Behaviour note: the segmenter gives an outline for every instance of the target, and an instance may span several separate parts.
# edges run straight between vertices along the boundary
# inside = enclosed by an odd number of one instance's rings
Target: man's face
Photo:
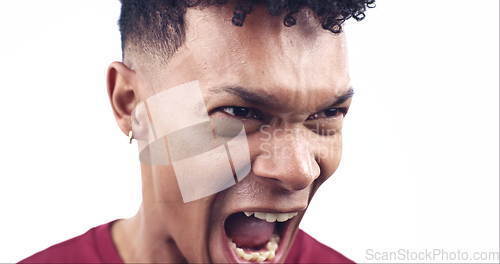
[[[285,28],[282,18],[269,16],[263,8],[257,8],[247,18],[243,27],[236,27],[231,24],[232,7],[213,7],[205,9],[188,9],[186,16],[187,31],[185,43],[165,66],[147,66],[136,69],[139,80],[138,97],[145,99],[156,93],[198,79],[210,120],[238,119],[244,123],[251,161],[251,171],[241,182],[217,194],[187,203],[183,202],[172,166],[156,166],[142,165],[146,208],[156,213],[155,224],[170,234],[169,240],[173,241],[189,262],[241,262],[246,257],[238,253],[231,241],[248,253],[267,250],[266,245],[273,233],[279,237],[278,247],[273,258],[268,258],[268,262],[283,261],[299,223],[315,191],[338,167],[341,153],[341,133],[343,113],[349,107],[350,99],[337,101],[347,94],[350,89],[343,35],[336,35],[324,30],[304,12],[297,15],[297,25]],[[258,212],[248,217],[242,212]],[[254,216],[269,219],[264,222]]]

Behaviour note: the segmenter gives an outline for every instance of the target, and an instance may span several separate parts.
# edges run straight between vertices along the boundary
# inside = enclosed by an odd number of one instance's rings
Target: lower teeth
[[[273,234],[269,242],[267,242],[266,246],[266,250],[257,252],[246,252],[241,248],[237,247],[237,246],[234,242],[230,241],[230,246],[235,252],[239,257],[247,261],[260,262],[273,259],[275,256],[276,251],[278,247],[279,237],[278,235],[274,234]]]

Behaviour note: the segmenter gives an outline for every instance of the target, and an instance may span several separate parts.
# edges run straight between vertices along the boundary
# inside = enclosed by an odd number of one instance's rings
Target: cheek
[[[322,182],[329,178],[337,169],[340,163],[342,152],[342,137],[341,133],[336,133],[332,138],[328,138],[323,144],[319,144],[317,154],[317,161],[321,169],[320,181]]]
[[[171,203],[182,204],[183,202],[180,190],[172,166],[155,166],[143,165],[143,170],[146,169],[151,171],[151,173],[143,173],[145,179],[143,179],[143,192],[148,196],[147,198],[156,202],[166,202]]]
[[[321,153],[317,157],[317,161],[321,169],[321,174],[315,182],[312,187],[311,194],[309,200],[310,201],[320,186],[334,174],[339,165],[341,158],[342,146],[341,135],[339,132],[336,136],[335,140],[331,140],[328,144],[324,144]]]

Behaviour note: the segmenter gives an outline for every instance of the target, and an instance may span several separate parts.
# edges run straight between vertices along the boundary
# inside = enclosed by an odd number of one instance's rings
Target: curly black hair
[[[145,53],[165,55],[168,59],[185,41],[185,24],[184,17],[187,8],[196,7],[205,7],[215,5],[226,5],[230,0],[120,0],[122,4],[120,17],[118,22],[121,35],[122,47],[122,52],[125,53],[128,47],[132,46]],[[342,24],[351,17],[358,21],[364,19],[367,8],[375,7],[375,0],[238,0],[234,8],[232,23],[236,26],[243,26],[246,16],[251,13],[254,5],[265,4],[269,13],[274,16],[280,16],[284,15],[283,22],[285,26],[292,26],[296,24],[295,14],[303,8],[308,8],[312,10],[324,29],[337,33],[342,32]]]

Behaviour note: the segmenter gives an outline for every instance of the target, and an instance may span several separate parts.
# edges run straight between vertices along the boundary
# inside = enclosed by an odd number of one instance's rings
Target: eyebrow
[[[351,86],[346,92],[336,98],[335,101],[329,106],[337,106],[343,103],[349,99],[353,97],[354,93],[354,90]]]
[[[218,93],[225,92],[234,95],[247,102],[251,104],[261,106],[265,106],[271,108],[278,109],[282,107],[279,103],[279,99],[275,96],[266,92],[259,92],[257,93],[247,88],[239,86],[229,86],[211,89],[210,88],[210,92],[214,93]],[[327,105],[328,107],[332,107],[340,105],[346,101],[354,95],[354,91],[351,86],[348,90],[339,96],[337,96],[333,102]]]

